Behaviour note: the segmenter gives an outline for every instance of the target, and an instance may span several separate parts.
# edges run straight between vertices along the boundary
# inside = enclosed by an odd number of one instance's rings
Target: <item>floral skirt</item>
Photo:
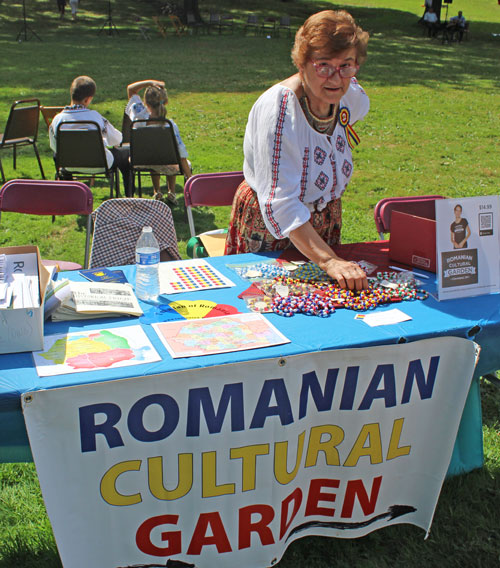
[[[261,212],[257,195],[244,180],[237,190],[233,202],[231,216],[225,247],[225,255],[282,250],[293,247],[289,238],[277,239],[266,228]],[[341,199],[334,199],[321,211],[315,211],[311,213],[310,221],[316,231],[329,246],[340,244],[341,221]]]

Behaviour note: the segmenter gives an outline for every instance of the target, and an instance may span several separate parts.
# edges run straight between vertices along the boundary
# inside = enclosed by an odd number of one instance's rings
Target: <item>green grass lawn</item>
[[[113,19],[120,35],[98,34],[107,18],[107,1],[88,0],[81,3],[78,22],[58,19],[55,0],[26,0],[29,26],[41,37],[19,42],[15,40],[22,27],[22,2],[0,2],[0,132],[4,127],[13,100],[37,96],[45,106],[67,104],[70,81],[82,73],[94,77],[98,88],[93,106],[120,128],[128,82],[152,77],[165,80],[169,95],[168,115],[178,123],[196,173],[242,169],[242,144],[247,114],[255,100],[266,88],[294,72],[289,53],[293,38],[267,38],[242,32],[249,11],[261,16],[290,14],[295,30],[309,14],[324,8],[339,7],[339,3],[304,0],[200,1],[201,16],[208,17],[210,10],[232,13],[238,26],[234,34],[195,34],[178,37],[170,27],[166,39],[159,36],[151,19],[161,2],[141,0],[113,2]],[[453,197],[494,194],[499,192],[500,70],[500,34],[500,6],[493,0],[455,0],[449,7],[450,17],[460,10],[471,20],[470,38],[461,44],[444,45],[427,37],[417,22],[424,9],[416,0],[350,0],[348,8],[370,34],[369,57],[358,78],[371,98],[371,112],[356,128],[362,142],[355,152],[355,172],[343,202],[343,242],[376,239],[372,207],[385,196],[437,193]],[[499,520],[500,502],[500,391],[486,382],[481,385],[483,399],[485,468],[445,482],[429,539],[424,541],[424,532],[412,526],[395,526],[355,540],[307,538],[291,544],[279,568],[381,567],[494,567],[500,564]],[[55,568],[60,564],[32,463],[0,465],[0,568]],[[83,262],[84,234],[82,224],[65,217],[54,221],[2,213],[0,224],[0,246],[38,244],[42,256]],[[17,170],[13,170],[10,152],[0,154],[7,178],[39,178],[39,170],[31,148],[19,151]],[[227,226],[229,209],[213,210],[206,208],[194,213],[198,231]],[[54,178],[54,168],[44,122],[40,124],[39,146],[47,177]],[[183,257],[189,233],[183,205],[173,209],[180,250]],[[95,208],[110,194],[107,184],[98,181],[93,189]],[[150,28],[151,41],[141,39],[137,20]],[[146,183],[145,194],[152,195],[152,187]]]

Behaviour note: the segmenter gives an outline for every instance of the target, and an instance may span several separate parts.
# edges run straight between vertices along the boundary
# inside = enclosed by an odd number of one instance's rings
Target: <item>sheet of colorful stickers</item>
[[[227,264],[227,266],[243,278],[251,282],[250,287],[238,296],[244,299],[251,311],[266,313],[273,312],[286,317],[299,313],[324,317],[331,315],[336,309],[343,308],[359,311],[371,310],[381,305],[419,299],[424,301],[428,296],[428,292],[419,287],[420,283],[410,271],[392,272],[377,272],[375,276],[369,276],[369,289],[361,291],[344,290],[320,268],[312,262],[298,261],[285,261],[272,259],[257,263]],[[375,271],[376,266],[364,262],[363,269],[369,274]]]

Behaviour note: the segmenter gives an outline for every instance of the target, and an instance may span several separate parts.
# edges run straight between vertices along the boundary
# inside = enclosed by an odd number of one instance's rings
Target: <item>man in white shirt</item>
[[[106,119],[96,111],[88,108],[92,101],[96,91],[96,85],[93,79],[87,76],[81,76],[74,79],[70,88],[71,104],[54,117],[49,129],[49,136],[50,146],[55,155],[57,149],[56,140],[57,130],[60,124],[64,122],[63,128],[72,128],[70,123],[76,121],[92,121],[98,124],[104,142],[107,164],[109,169],[114,163],[120,170],[122,174],[126,197],[131,197],[133,193],[129,157],[129,149],[125,147],[116,147],[122,142],[122,134]],[[81,124],[74,127],[81,128]]]
[[[434,37],[436,34],[439,28],[437,15],[431,7],[425,14],[423,20],[424,20],[424,24],[428,29],[428,33],[429,37]]]

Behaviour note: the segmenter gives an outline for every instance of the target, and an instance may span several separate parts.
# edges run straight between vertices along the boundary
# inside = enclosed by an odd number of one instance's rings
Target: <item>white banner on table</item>
[[[438,299],[443,300],[498,292],[500,288],[500,248],[499,233],[500,199],[498,195],[454,199],[439,199],[435,201],[436,213],[436,237],[438,292]]]
[[[109,568],[165,565],[169,558],[194,563],[197,568],[261,568],[276,563],[292,541],[310,534],[352,539],[393,524],[411,523],[428,531],[450,459],[475,364],[477,344],[461,338],[436,338],[408,344],[313,353],[285,358],[253,361],[145,377],[27,393],[23,397],[23,408],[31,446],[47,510],[65,568]]]

